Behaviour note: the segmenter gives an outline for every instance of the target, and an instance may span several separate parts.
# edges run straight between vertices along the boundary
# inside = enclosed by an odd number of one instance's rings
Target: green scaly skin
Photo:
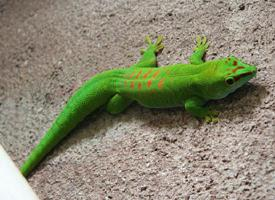
[[[89,114],[98,108],[104,106],[108,112],[115,114],[119,113],[126,109],[133,102],[138,102],[139,104],[149,108],[162,108],[184,106],[187,111],[197,118],[205,119],[206,122],[215,122],[218,120],[216,112],[211,111],[203,105],[209,100],[214,99],[220,99],[225,97],[243,85],[256,75],[256,67],[251,65],[245,64],[243,61],[232,56],[225,58],[204,62],[203,57],[208,47],[208,45],[205,37],[197,37],[197,44],[192,55],[189,59],[190,64],[178,64],[157,68],[157,61],[156,56],[164,47],[162,43],[162,38],[160,35],[156,42],[152,43],[151,39],[147,36],[146,41],[148,45],[147,49],[141,51],[142,56],[139,62],[128,68],[110,70],[99,74],[93,77],[80,87],[70,99],[63,110],[37,146],[36,146],[22,166],[21,171],[24,176],[28,176],[29,174],[41,161],[73,128]]]

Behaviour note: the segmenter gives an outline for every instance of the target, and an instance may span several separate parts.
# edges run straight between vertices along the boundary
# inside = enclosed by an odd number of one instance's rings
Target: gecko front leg
[[[201,36],[197,36],[196,41],[196,46],[195,46],[193,54],[189,57],[189,61],[191,64],[198,65],[204,63],[203,57],[205,54],[208,48],[209,44],[208,45],[207,40],[205,36],[202,38]]]
[[[204,119],[204,121],[208,123],[213,122],[218,122],[218,113],[215,111],[210,111],[207,107],[203,107],[203,106],[205,102],[201,99],[197,97],[193,97],[186,100],[184,104],[186,111],[187,111],[192,114],[192,115],[202,119]]]

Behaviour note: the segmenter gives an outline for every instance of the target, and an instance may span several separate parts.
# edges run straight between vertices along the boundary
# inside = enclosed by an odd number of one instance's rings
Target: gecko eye
[[[226,84],[231,85],[234,83],[234,79],[231,77],[230,77],[225,80]]]

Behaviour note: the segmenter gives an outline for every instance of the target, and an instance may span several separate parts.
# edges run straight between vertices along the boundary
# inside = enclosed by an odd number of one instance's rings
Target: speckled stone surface
[[[159,57],[159,64],[164,65],[170,63],[185,62],[192,51],[194,36],[200,34],[206,35],[211,43],[207,59],[222,57],[232,54],[258,66],[258,75],[250,83],[225,99],[209,103],[219,105],[220,119],[219,124],[206,124],[200,123],[180,108],[164,110],[149,110],[133,104],[124,114],[112,116],[104,112],[87,118],[67,139],[54,150],[31,176],[29,182],[41,199],[59,200],[64,199],[190,199],[259,199],[268,200],[275,199],[275,31],[275,1],[223,1],[213,0],[183,1],[149,0],[145,1],[131,0],[92,0],[61,0],[57,1],[49,0],[40,1],[28,0],[0,0],[0,142],[18,166],[47,130],[69,97],[82,82],[92,75],[105,70],[132,65],[139,57],[139,49],[144,47],[144,36],[148,34],[153,36],[164,35],[165,50]]]

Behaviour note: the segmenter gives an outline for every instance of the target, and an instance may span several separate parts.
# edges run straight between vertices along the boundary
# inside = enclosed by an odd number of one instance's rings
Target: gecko
[[[140,49],[141,57],[138,62],[129,67],[114,69],[102,72],[92,77],[83,84],[70,98],[49,129],[24,162],[20,169],[21,173],[26,177],[31,173],[54,147],[88,115],[99,108],[103,108],[108,112],[112,114],[118,114],[125,110],[128,106],[134,102],[148,108],[159,108],[184,107],[187,112],[199,119],[203,119],[207,122],[218,122],[218,113],[205,105],[210,100],[222,99],[245,84],[252,78],[256,76],[257,68],[253,65],[249,65],[240,59],[233,56],[207,61],[204,60],[204,56],[208,49],[209,44],[205,36],[197,36],[196,40],[196,44],[187,64],[181,63],[159,67],[157,64],[157,56],[164,48],[162,36],[158,36],[154,43],[148,35],[144,38],[148,46],[144,49]]]

